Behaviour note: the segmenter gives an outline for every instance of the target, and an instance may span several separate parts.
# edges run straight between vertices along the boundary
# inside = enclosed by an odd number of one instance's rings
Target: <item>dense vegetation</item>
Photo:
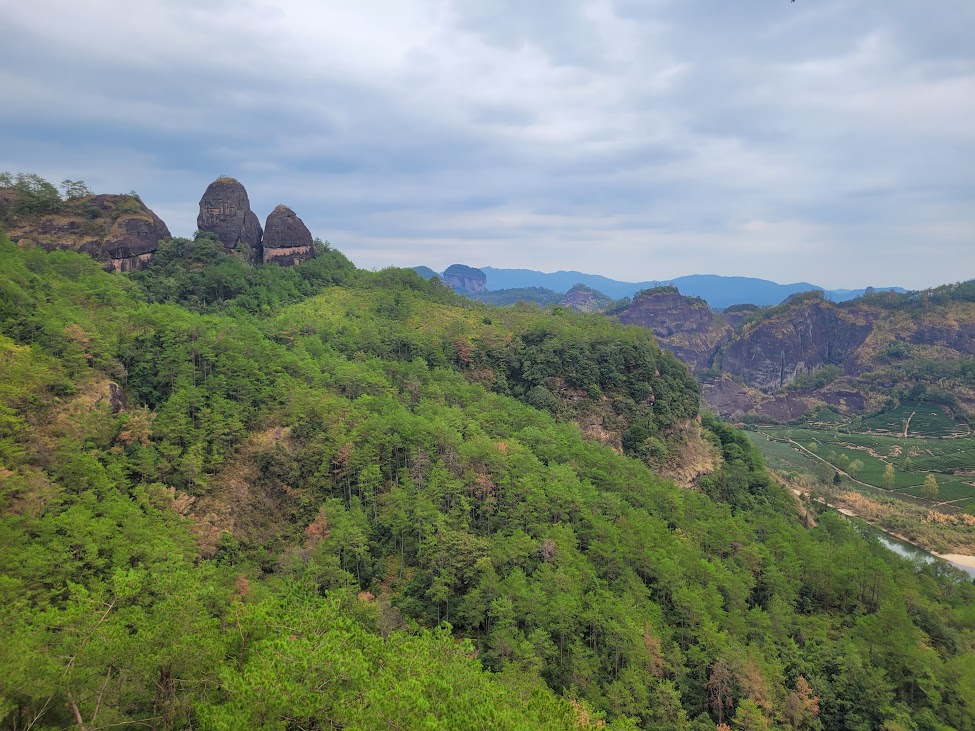
[[[640,330],[564,310],[492,309],[457,299],[442,286],[405,271],[361,272],[334,250],[292,269],[256,268],[214,252],[212,239],[172,241],[146,272],[128,277],[108,275],[84,255],[27,250],[0,240],[0,628],[0,729],[98,728],[136,723],[154,728],[251,729],[364,728],[588,728],[604,716],[615,729],[975,729],[975,585],[937,567],[908,565],[831,515],[810,530],[790,497],[769,481],[759,454],[743,434],[705,416],[702,426],[723,464],[692,491],[678,489],[647,468],[680,445],[697,414],[697,390],[684,368]],[[619,429],[626,455],[584,438],[575,421],[594,410]]]
[[[524,288],[513,288],[479,292],[470,294],[470,298],[488,304],[499,306],[506,306],[513,305],[523,302],[531,302],[545,306],[551,306],[559,304],[564,297],[563,293],[539,287],[526,287]]]
[[[859,299],[863,303],[894,310],[918,310],[935,305],[942,305],[951,302],[975,302],[975,279],[966,281],[948,284],[926,290],[914,291],[899,293],[892,291],[866,293]],[[840,303],[840,306],[846,305],[850,307],[850,303]]]

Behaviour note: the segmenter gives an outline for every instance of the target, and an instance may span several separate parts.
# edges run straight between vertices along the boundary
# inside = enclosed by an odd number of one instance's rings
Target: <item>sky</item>
[[[806,281],[829,288],[897,285],[915,289],[975,277],[975,3],[970,0],[592,0],[358,0],[146,0],[34,1],[4,4],[4,52],[0,61],[0,170],[37,173],[54,182],[82,179],[96,192],[137,192],[177,236],[193,236],[200,195],[216,176],[231,175],[242,182],[261,221],[279,202],[291,206],[312,230],[365,268],[426,265],[440,271],[452,263],[550,271],[573,269],[628,281],[663,280],[694,273],[761,277],[783,283]]]

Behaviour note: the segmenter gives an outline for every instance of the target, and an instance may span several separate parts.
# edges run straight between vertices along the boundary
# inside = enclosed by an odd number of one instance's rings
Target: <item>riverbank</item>
[[[830,503],[822,498],[816,498],[816,502],[830,507],[845,516],[862,520],[870,526],[920,550],[938,558],[968,569],[975,569],[975,555],[956,553],[942,553],[935,551],[900,533],[891,530],[883,525],[871,515],[852,509],[847,502],[840,497],[834,495]],[[809,493],[794,487],[791,490],[801,499],[809,497]]]
[[[975,556],[960,554],[944,554],[933,552],[929,552],[944,560],[970,568],[975,569]]]

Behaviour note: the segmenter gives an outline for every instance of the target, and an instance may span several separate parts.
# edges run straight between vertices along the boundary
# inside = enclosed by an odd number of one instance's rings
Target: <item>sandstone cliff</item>
[[[212,182],[201,197],[197,226],[199,230],[215,233],[228,254],[243,249],[250,261],[257,262],[262,261],[262,243],[263,231],[257,217],[250,208],[249,198],[243,185],[234,178],[222,177]]]
[[[486,290],[486,284],[487,278],[483,271],[475,268],[460,264],[453,264],[446,269],[443,274],[443,281],[457,292],[466,293],[482,292]]]
[[[975,414],[975,384],[972,380],[971,356],[975,355],[975,285],[968,283],[912,294],[878,294],[839,304],[825,301],[821,295],[812,293],[766,311],[749,320],[714,356],[715,368],[702,383],[702,397],[711,408],[724,416],[754,415],[786,421],[826,404],[848,414],[875,410],[913,391],[926,391],[949,411]]]
[[[617,316],[622,323],[639,325],[651,329],[662,347],[672,352],[696,372],[708,367],[714,352],[732,336],[732,327],[718,314],[711,310],[704,300],[681,296],[676,288],[665,286],[639,292],[629,306]]]
[[[293,210],[283,205],[278,205],[267,218],[263,238],[263,263],[273,263],[286,266],[298,264],[303,261],[314,257],[315,253],[312,236],[309,230]]]
[[[594,289],[583,284],[576,284],[565,294],[559,304],[573,309],[579,312],[590,313],[600,312],[606,309],[611,303],[612,299],[606,295]]]
[[[745,321],[756,316],[761,312],[762,308],[752,304],[742,304],[729,307],[721,311],[722,317],[736,330],[745,323]]]
[[[839,304],[827,301],[822,293],[811,292],[791,297],[785,304],[770,309],[747,305],[730,308],[726,319],[710,310],[700,299],[682,297],[672,286],[640,292],[630,306],[617,316],[622,322],[651,328],[661,346],[673,352],[698,375],[702,383],[702,398],[709,408],[726,417],[739,418],[748,415],[788,422],[824,405],[834,407],[845,413],[861,413],[881,408],[891,398],[924,385],[948,410],[975,414],[975,383],[970,375],[975,354],[975,282],[913,294],[879,293]]]
[[[721,369],[738,377],[746,384],[768,394],[791,383],[799,376],[830,364],[842,367],[844,372],[854,374],[858,369],[857,350],[864,343],[880,313],[870,308],[846,308],[842,310],[822,299],[821,295],[790,303],[783,313],[747,325],[740,335],[722,349]]]
[[[111,271],[128,271],[142,268],[151,258],[161,240],[170,238],[170,232],[165,223],[135,195],[88,195],[57,203],[52,209],[41,213],[22,211],[23,196],[18,190],[0,188],[0,222],[10,239],[22,246],[39,246],[47,250],[66,249],[87,253]]]

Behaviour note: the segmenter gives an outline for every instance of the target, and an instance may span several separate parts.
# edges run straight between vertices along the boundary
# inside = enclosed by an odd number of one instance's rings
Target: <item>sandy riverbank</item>
[[[873,523],[862,516],[845,507],[837,506],[833,506],[835,510],[846,516],[860,519],[904,542],[912,545],[944,560],[952,562],[956,564],[970,568],[975,568],[975,556],[963,554],[943,554],[932,551],[899,534],[891,532]],[[805,493],[793,487],[793,492],[800,497]]]
[[[933,552],[929,552],[942,559],[964,566],[971,568],[975,568],[975,556],[971,556],[962,554],[942,554]]]

